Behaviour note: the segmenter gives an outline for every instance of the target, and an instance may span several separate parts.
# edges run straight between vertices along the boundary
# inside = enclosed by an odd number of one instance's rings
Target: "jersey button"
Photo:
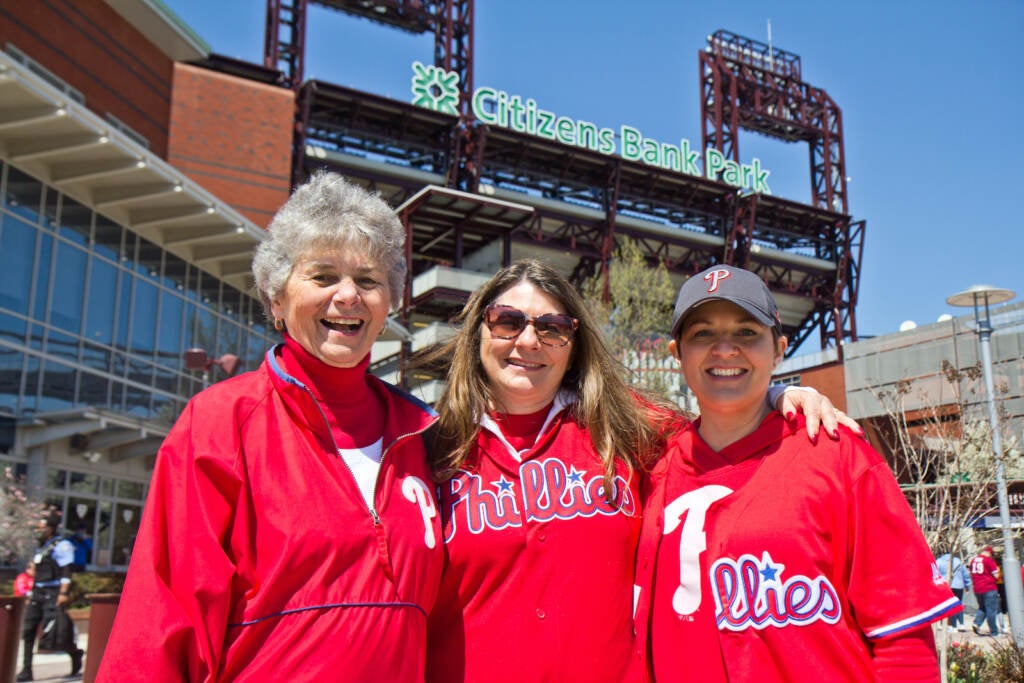
[[[546,613],[543,609],[539,608],[537,608],[536,613],[538,618],[542,620],[546,618]]]
[[[538,542],[542,542],[546,541],[546,533],[542,531],[537,534]]]

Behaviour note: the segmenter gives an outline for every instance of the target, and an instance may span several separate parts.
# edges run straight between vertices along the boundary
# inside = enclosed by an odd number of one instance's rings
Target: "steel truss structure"
[[[759,273],[779,298],[792,354],[817,328],[822,348],[856,338],[855,311],[865,224],[848,216],[840,110],[824,91],[800,81],[800,57],[721,30],[713,35],[701,55],[703,143],[737,162],[739,128],[810,145],[813,201],[808,205],[769,195],[751,194],[718,180],[669,170],[479,122],[468,107],[473,90],[473,0],[322,0],[317,4],[415,33],[435,34],[434,65],[459,74],[460,102],[457,116],[316,80],[303,81],[302,64],[307,0],[269,0],[264,67],[277,69],[297,96],[293,175],[296,182],[317,167],[331,167],[382,193],[400,212],[408,230],[412,278],[437,265],[460,266],[490,245],[499,244],[500,265],[521,254],[542,255],[577,283],[606,270],[618,239],[627,236],[638,243],[649,260],[663,262],[679,281],[716,263],[736,264]],[[408,291],[403,316],[447,314],[458,307],[438,308]],[[429,199],[414,196],[430,185]]]

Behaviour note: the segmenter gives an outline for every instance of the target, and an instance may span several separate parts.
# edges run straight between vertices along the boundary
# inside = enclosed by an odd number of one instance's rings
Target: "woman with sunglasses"
[[[547,265],[529,259],[503,269],[472,296],[458,320],[460,330],[438,356],[451,364],[446,386],[438,403],[440,440],[431,459],[440,486],[440,508],[446,557],[440,593],[428,626],[427,681],[624,681],[631,677],[634,559],[640,527],[639,471],[664,448],[665,435],[684,420],[670,407],[650,398],[642,399],[628,386],[577,290]],[[820,395],[795,392],[803,400],[828,415],[827,432],[836,430],[830,406]]]

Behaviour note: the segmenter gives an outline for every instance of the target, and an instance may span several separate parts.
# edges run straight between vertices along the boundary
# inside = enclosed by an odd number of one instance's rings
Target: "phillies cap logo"
[[[718,289],[720,281],[721,281],[730,277],[732,273],[726,269],[718,269],[707,272],[703,277],[704,281],[709,282],[710,285],[707,291],[709,293],[713,293]]]

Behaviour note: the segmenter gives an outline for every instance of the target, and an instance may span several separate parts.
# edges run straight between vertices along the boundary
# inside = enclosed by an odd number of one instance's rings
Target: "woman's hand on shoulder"
[[[816,440],[820,428],[833,439],[839,439],[838,425],[842,424],[861,437],[866,438],[864,431],[858,423],[843,412],[835,407],[829,398],[811,387],[791,386],[786,388],[776,402],[777,409],[791,422],[798,411],[805,415],[805,426],[808,436],[812,441]]]

